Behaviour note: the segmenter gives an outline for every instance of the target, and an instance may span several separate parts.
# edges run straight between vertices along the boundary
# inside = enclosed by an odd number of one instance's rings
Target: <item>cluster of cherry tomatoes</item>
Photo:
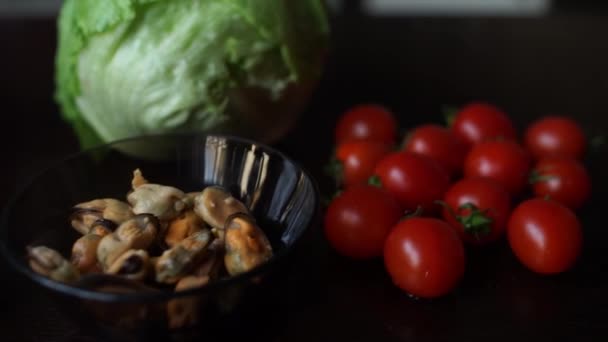
[[[336,151],[332,169],[340,190],[328,205],[325,215],[324,230],[328,242],[339,254],[356,259],[383,258],[385,268],[395,284],[411,295],[424,298],[438,297],[451,292],[463,278],[465,267],[465,248],[492,245],[505,236],[514,255],[525,267],[540,274],[555,274],[569,270],[580,256],[582,244],[582,229],[576,212],[589,199],[591,188],[590,176],[581,160],[587,149],[586,137],[577,123],[568,117],[546,116],[530,123],[520,137],[508,115],[496,106],[476,101],[460,108],[447,127],[431,123],[414,127],[403,140],[397,137],[399,128],[394,114],[385,107],[367,104],[354,106],[340,117],[335,128]]]

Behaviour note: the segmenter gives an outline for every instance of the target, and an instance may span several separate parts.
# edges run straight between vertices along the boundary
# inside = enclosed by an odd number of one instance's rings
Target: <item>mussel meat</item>
[[[132,191],[127,196],[127,201],[133,206],[132,211],[136,214],[153,214],[162,221],[170,221],[179,215],[187,206],[183,201],[184,193],[180,190],[174,187],[155,184],[147,183],[139,186]]]
[[[78,204],[73,207],[73,211],[70,220],[72,227],[82,234],[87,234],[95,227],[100,225],[105,227],[111,229],[121,224],[132,217],[133,213],[130,207],[127,203],[114,199],[108,198],[104,198]]]
[[[218,186],[207,186],[195,199],[194,210],[206,223],[215,228],[219,229],[223,229],[228,217],[236,213],[249,213],[249,211],[243,203],[234,197],[227,191],[225,189]]]
[[[129,279],[139,281],[144,280],[150,268],[150,262],[148,252],[145,250],[129,250],[121,255],[107,270],[106,273],[113,274]]]
[[[271,245],[264,232],[257,225],[255,221],[251,216],[243,214],[234,214],[227,220],[225,231],[225,248],[226,252],[224,258],[225,265],[227,270],[230,275],[235,275],[249,271],[270,259],[273,253]]]
[[[97,249],[102,237],[102,236],[92,233],[88,233],[79,238],[74,244],[72,248],[71,261],[74,266],[78,269],[80,273],[84,274],[98,271],[99,269],[97,261]]]
[[[149,184],[148,180],[144,178],[142,173],[140,169],[138,168],[133,171],[133,176],[131,184],[133,190],[140,186],[144,184]]]
[[[120,225],[113,233],[103,237],[98,246],[97,251],[97,258],[104,270],[108,269],[122,254],[131,249],[146,249],[154,242],[159,229],[159,222],[156,217],[150,214],[139,214]]]
[[[204,256],[211,238],[211,233],[206,228],[186,238],[172,248],[164,251],[155,264],[156,278],[157,282],[170,284],[178,282],[180,278],[189,272]]]
[[[37,273],[59,282],[70,283],[78,280],[80,275],[78,269],[58,252],[55,250],[45,246],[38,246],[34,247],[28,247],[27,249],[29,264],[33,271]]]
[[[191,210],[189,210],[184,212],[178,217],[171,221],[168,226],[164,240],[167,246],[171,248],[187,237],[203,229],[205,225],[202,219]]]

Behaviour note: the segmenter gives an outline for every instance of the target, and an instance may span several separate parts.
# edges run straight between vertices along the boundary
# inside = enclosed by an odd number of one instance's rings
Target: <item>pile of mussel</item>
[[[267,261],[274,254],[269,240],[245,205],[220,186],[207,186],[199,192],[185,193],[175,187],[151,183],[136,168],[131,183],[132,189],[127,193],[126,202],[111,198],[98,199],[75,205],[69,220],[72,227],[82,235],[73,245],[70,258],[66,258],[59,252],[46,246],[28,246],[27,253],[29,264],[33,271],[56,281],[76,284],[87,275],[100,274],[157,287],[177,291],[203,286],[222,277],[236,275],[249,271]]]

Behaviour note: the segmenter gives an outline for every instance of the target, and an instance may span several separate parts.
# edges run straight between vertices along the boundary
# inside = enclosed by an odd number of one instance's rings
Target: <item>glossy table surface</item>
[[[455,18],[393,18],[389,19],[339,18],[334,21],[333,47],[324,78],[312,101],[296,127],[276,146],[298,161],[314,175],[324,193],[332,191],[322,169],[332,150],[332,129],[338,114],[352,104],[369,101],[384,103],[395,110],[404,129],[422,122],[441,120],[440,107],[445,104],[459,104],[472,99],[483,99],[497,103],[510,113],[520,128],[534,118],[547,113],[562,113],[576,117],[591,135],[604,134],[608,126],[605,97],[608,92],[608,45],[605,41],[608,23],[600,16],[560,15],[545,19]],[[287,325],[276,332],[276,341],[375,341],[545,341],[562,340],[595,341],[605,339],[605,319],[608,315],[608,260],[603,197],[608,188],[605,176],[608,166],[605,148],[593,150],[587,161],[594,180],[593,199],[580,213],[584,227],[585,243],[582,259],[570,273],[552,277],[536,276],[519,265],[504,242],[487,250],[469,250],[465,279],[453,294],[435,301],[413,300],[393,286],[379,261],[355,262],[335,255],[323,239],[320,226],[316,228],[306,250],[293,261],[288,299]],[[0,203],[4,204],[17,188],[38,170],[58,158],[78,150],[77,142],[70,128],[60,119],[52,99],[55,28],[53,19],[6,19],[0,22],[0,63],[2,67],[0,133],[3,162],[0,171]],[[1,263],[0,276],[5,286],[0,296],[0,329],[3,341],[95,341],[97,337],[84,334],[49,303],[38,289]]]

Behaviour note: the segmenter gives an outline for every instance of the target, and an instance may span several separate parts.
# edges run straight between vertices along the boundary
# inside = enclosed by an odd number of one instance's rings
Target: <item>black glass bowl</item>
[[[71,156],[41,173],[8,204],[4,212],[0,238],[1,250],[11,265],[50,294],[66,313],[81,325],[107,334],[112,339],[156,339],[162,336],[201,336],[205,338],[250,335],[281,324],[285,270],[289,268],[289,257],[306,231],[318,222],[319,196],[316,184],[307,172],[281,153],[267,146],[236,137],[217,135],[164,135],[127,139]],[[228,189],[249,208],[273,246],[274,254],[270,260],[250,272],[212,282],[201,288],[184,291],[135,292],[120,294],[95,291],[83,284],[69,285],[48,279],[32,271],[26,260],[26,246],[44,245],[56,249],[69,259],[72,244],[80,235],[70,225],[68,219],[70,208],[76,204],[99,198],[114,198],[126,200],[133,171],[139,167],[148,181],[177,187],[185,192],[198,191],[209,185],[219,185]],[[196,318],[193,325],[172,330],[168,325],[167,305],[177,300],[193,303]]]

